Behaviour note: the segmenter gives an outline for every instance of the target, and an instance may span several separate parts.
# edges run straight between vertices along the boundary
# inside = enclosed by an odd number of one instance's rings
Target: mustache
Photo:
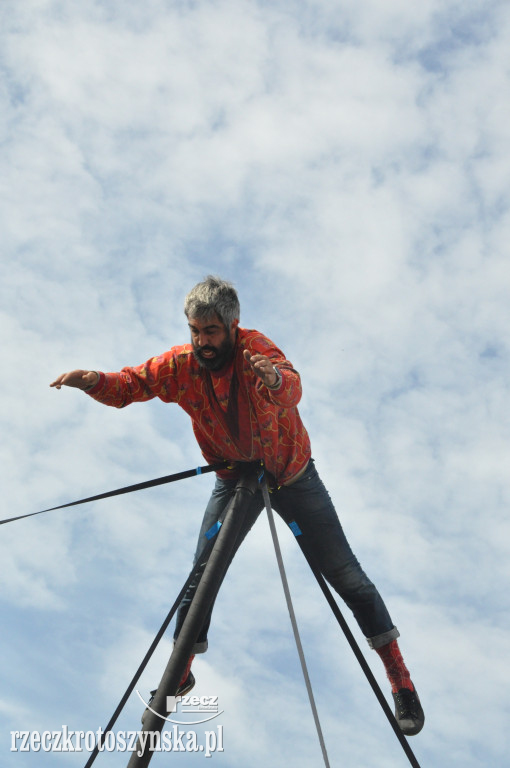
[[[217,351],[214,347],[207,345],[203,345],[205,346],[196,346],[197,351],[201,352],[204,351],[208,351],[215,352]]]

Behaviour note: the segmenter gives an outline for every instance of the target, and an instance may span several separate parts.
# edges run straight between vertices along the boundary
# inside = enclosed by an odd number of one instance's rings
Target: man
[[[350,608],[369,644],[381,657],[391,684],[397,721],[405,735],[414,735],[423,728],[424,714],[397,642],[398,632],[377,589],[362,570],[347,541],[328,493],[319,477],[312,458],[309,438],[297,408],[301,395],[300,375],[274,343],[257,331],[239,327],[240,308],[236,291],[231,284],[211,275],[193,288],[186,298],[184,309],[191,334],[191,343],[177,346],[139,366],[124,368],[118,373],[75,370],[60,376],[50,385],[59,389],[63,386],[77,387],[102,404],[118,407],[158,397],[165,402],[176,402],[190,415],[196,439],[208,464],[228,459],[225,470],[218,471],[215,487],[205,512],[195,556],[196,561],[205,543],[205,535],[216,523],[232,495],[237,481],[239,463],[261,461],[273,482],[272,505],[285,521],[297,523],[325,577]],[[245,511],[245,522],[237,543],[237,548],[264,506],[260,490]],[[193,584],[180,606],[175,633],[177,638],[192,598]],[[206,652],[210,612],[193,649],[194,654]],[[194,686],[190,657],[178,691],[182,695]]]

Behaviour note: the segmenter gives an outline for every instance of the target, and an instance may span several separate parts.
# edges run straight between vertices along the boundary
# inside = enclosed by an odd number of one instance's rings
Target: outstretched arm
[[[95,371],[90,371],[79,369],[66,373],[62,374],[49,385],[60,390],[62,386],[67,386],[77,388],[82,390],[86,390],[94,386],[99,381],[99,374]]]

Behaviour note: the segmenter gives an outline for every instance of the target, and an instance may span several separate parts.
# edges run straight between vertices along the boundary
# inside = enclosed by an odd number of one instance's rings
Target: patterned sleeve
[[[132,367],[126,366],[116,373],[105,373],[99,372],[99,382],[92,388],[86,392],[89,396],[105,405],[122,408],[134,402],[143,402],[158,397],[166,402],[173,402],[177,400],[180,388],[178,378],[179,361],[178,348],[174,348],[162,355],[152,358],[140,365]]]
[[[294,407],[299,403],[302,393],[300,375],[283,353],[270,339],[257,332],[249,332],[243,340],[243,346],[253,354],[261,354],[267,356],[279,370],[282,378],[280,386],[276,389],[267,388],[257,376],[255,385],[259,393],[266,399],[285,408]],[[249,363],[245,360],[245,372],[251,371]]]

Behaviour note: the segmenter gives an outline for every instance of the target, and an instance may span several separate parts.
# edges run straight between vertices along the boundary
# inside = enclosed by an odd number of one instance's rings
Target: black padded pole
[[[161,733],[167,713],[167,697],[175,696],[180,681],[190,655],[198,637],[205,617],[215,598],[224,576],[244,518],[243,507],[256,491],[258,486],[258,469],[253,465],[248,465],[236,486],[233,498],[230,502],[222,525],[216,539],[215,544],[194,595],[193,599],[150,708],[145,713],[142,726],[143,742],[139,739],[126,768],[144,768],[148,766],[157,743],[157,735]]]
[[[179,593],[140,665],[135,673],[115,711],[106,727],[103,730],[98,742],[89,757],[84,768],[91,768],[102,748],[106,740],[108,734],[112,729],[134,690],[136,685],[147,666],[165,633],[170,623],[190,585],[198,576],[201,569],[200,563],[196,563]],[[207,558],[214,545],[214,539],[210,539],[202,552]]]

